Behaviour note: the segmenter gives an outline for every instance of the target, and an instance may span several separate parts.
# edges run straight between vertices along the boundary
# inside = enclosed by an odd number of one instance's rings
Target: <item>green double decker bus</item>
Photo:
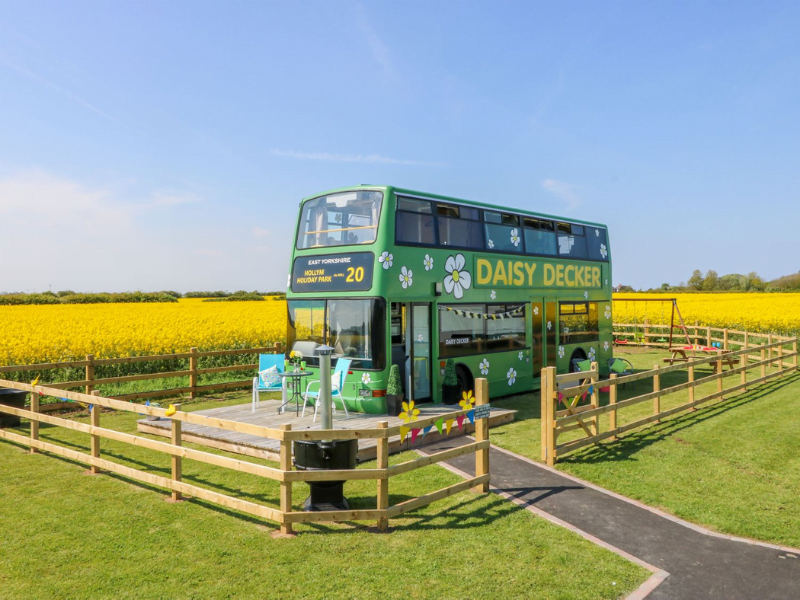
[[[417,402],[441,402],[445,364],[452,358],[462,389],[473,389],[474,378],[487,377],[492,398],[538,389],[541,368],[555,365],[560,373],[570,371],[577,361],[595,359],[604,371],[612,352],[611,259],[606,226],[387,186],[364,185],[334,190],[301,201],[287,292],[288,349],[301,351],[312,371],[317,366],[316,347],[331,345],[334,359],[344,357],[351,360],[341,395],[349,410],[378,414],[386,412],[385,394],[391,365],[399,366],[404,396]]]

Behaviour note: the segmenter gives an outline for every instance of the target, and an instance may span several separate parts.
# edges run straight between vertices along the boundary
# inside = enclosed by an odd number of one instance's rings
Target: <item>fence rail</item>
[[[0,428],[0,438],[30,447],[31,452],[44,451],[89,465],[93,472],[105,471],[170,490],[175,501],[185,494],[279,523],[281,534],[293,534],[293,523],[320,521],[352,521],[375,520],[379,531],[388,529],[389,519],[470,488],[485,492],[489,490],[489,433],[488,418],[475,418],[475,442],[391,466],[388,462],[390,437],[401,434],[400,426],[389,427],[386,421],[379,422],[377,428],[365,429],[294,431],[286,424],[277,429],[211,417],[179,410],[168,416],[166,409],[100,396],[98,390],[90,394],[67,391],[51,386],[37,386],[0,379],[0,386],[31,393],[30,410],[0,405],[0,412],[31,420],[30,435],[26,436]],[[280,464],[278,468],[185,447],[181,443],[182,422],[212,427],[274,439],[280,442]],[[316,471],[294,470],[292,466],[292,442],[300,440],[346,440],[374,438],[377,442],[377,468]],[[275,508],[182,482],[182,462],[185,458],[280,482],[280,508]],[[293,482],[376,480],[376,509],[304,512],[293,510]],[[476,475],[456,484],[393,505],[389,505],[389,481],[393,477],[471,453],[476,456]],[[172,433],[170,442],[158,441],[100,426],[101,408],[164,417],[171,420]],[[101,456],[101,442],[105,438],[169,455],[172,462],[171,477],[165,477],[118,464]],[[44,414],[40,410],[40,398],[53,395],[90,405],[90,424]],[[38,439],[40,422],[90,435],[90,454]],[[416,421],[402,427],[424,428],[440,419],[456,419],[470,411],[461,410]],[[476,406],[488,404],[489,392],[487,379],[476,379]]]
[[[750,387],[798,370],[798,338],[791,338],[768,335],[769,343],[756,346],[749,346],[749,337],[758,334],[749,334],[741,349],[706,358],[691,358],[687,363],[663,367],[656,364],[652,370],[621,376],[612,373],[608,379],[601,382],[597,363],[592,362],[590,371],[557,375],[554,367],[543,368],[541,374],[541,459],[550,466],[566,454],[608,439],[616,440],[619,435],[690,409],[712,400],[725,397],[734,392],[745,391]],[[652,415],[618,426],[619,411],[648,401],[653,401]],[[617,396],[621,385],[652,379],[652,391],[619,401]],[[688,389],[688,402],[666,410],[661,409],[662,398]],[[667,387],[661,386],[663,375],[685,370],[688,378],[685,382]],[[697,386],[717,382],[717,391],[695,399]],[[558,436],[573,431],[583,431],[585,436],[559,444]],[[700,378],[695,378],[695,368],[705,365],[714,366],[714,373]],[[599,416],[609,414],[609,429],[601,433]],[[727,378],[738,376],[738,383],[724,389],[723,381]],[[760,368],[760,377],[748,380],[748,370]],[[608,392],[608,404],[600,406],[600,390]],[[588,398],[588,404],[578,404]],[[770,368],[777,369],[768,374]],[[726,336],[729,345],[732,341]],[[724,370],[726,364],[731,368]]]
[[[91,394],[97,386],[180,377],[187,378],[187,386],[152,391],[131,393],[109,396],[114,399],[135,399],[178,395],[188,393],[190,398],[194,398],[200,393],[208,391],[244,388],[252,385],[252,379],[199,385],[199,376],[210,374],[243,371],[255,371],[258,367],[257,363],[232,365],[217,367],[199,368],[199,359],[204,358],[225,356],[254,355],[265,353],[284,353],[283,343],[275,343],[274,346],[226,350],[200,351],[196,348],[191,348],[189,352],[157,355],[122,357],[106,359],[95,359],[93,354],[87,355],[85,360],[22,365],[0,366],[0,374],[27,372],[41,373],[68,368],[85,368],[84,379],[71,381],[47,383],[48,388],[66,390],[83,387],[86,394]],[[99,378],[95,374],[96,367],[176,360],[189,359],[189,368],[180,370]],[[49,405],[52,409],[65,407],[65,403],[57,403]],[[62,394],[55,397],[66,397]]]

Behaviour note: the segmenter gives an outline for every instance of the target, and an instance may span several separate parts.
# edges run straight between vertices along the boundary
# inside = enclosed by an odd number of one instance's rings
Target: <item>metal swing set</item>
[[[628,322],[628,302],[633,303],[633,321],[628,324],[633,327],[633,332],[622,336],[632,336],[632,341],[625,337],[615,336],[614,345],[659,346],[666,344],[668,348],[672,347],[675,330],[682,331],[688,344],[691,345],[690,337],[686,326],[677,304],[677,298],[636,298],[616,301],[625,303],[625,321]],[[648,302],[656,302],[661,304],[661,324],[665,324],[665,303],[671,303],[671,315],[668,339],[662,335],[655,343],[650,343],[648,338],[652,337],[648,332]],[[644,303],[644,319],[641,327],[636,316],[636,304],[640,302]],[[676,325],[676,314],[680,323]]]

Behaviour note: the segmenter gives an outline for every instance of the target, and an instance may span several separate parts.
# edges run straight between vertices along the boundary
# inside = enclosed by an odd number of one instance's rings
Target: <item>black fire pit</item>
[[[21,409],[25,409],[25,399],[29,392],[8,388],[0,388],[0,404],[1,404]],[[0,412],[0,428],[13,427],[19,426],[21,423],[20,417],[16,415]]]
[[[317,442],[309,441],[294,441],[294,462],[297,470],[341,470],[352,469],[356,467],[358,447],[358,440],[322,441]],[[303,508],[308,511],[346,510],[350,507],[343,494],[344,481],[320,481],[310,483],[310,495],[304,503]]]

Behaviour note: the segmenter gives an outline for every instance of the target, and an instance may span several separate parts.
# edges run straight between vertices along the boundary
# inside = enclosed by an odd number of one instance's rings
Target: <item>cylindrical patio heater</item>
[[[294,441],[294,462],[297,470],[327,470],[354,469],[357,461],[358,440]],[[321,481],[319,482],[309,482],[310,494],[303,505],[306,511],[321,511],[350,509],[343,492],[344,481]],[[318,399],[322,430],[333,430],[331,387],[331,355],[333,348],[329,346],[321,346],[316,349],[320,362],[320,389]]]

